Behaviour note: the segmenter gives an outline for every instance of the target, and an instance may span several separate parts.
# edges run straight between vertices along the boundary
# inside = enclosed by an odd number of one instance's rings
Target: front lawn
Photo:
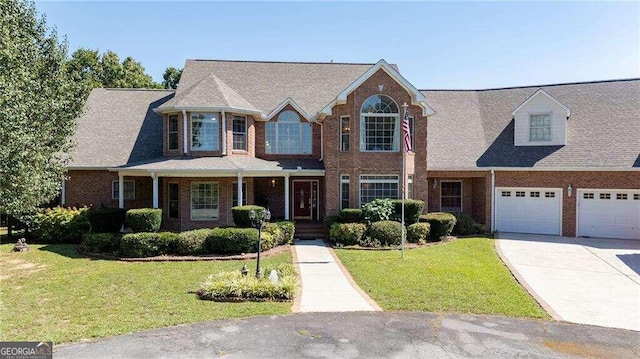
[[[469,238],[424,248],[405,250],[405,259],[401,259],[399,251],[336,250],[337,255],[362,289],[367,292],[384,310],[398,310],[492,314],[499,314],[517,317],[548,318],[547,314],[517,282],[495,253],[493,240],[484,238]]]
[[[291,303],[280,303],[268,302],[222,303],[200,300],[194,292],[208,276],[226,270],[240,270],[244,261],[154,262],[125,262],[89,259],[78,255],[74,245],[31,245],[28,253],[11,253],[14,244],[3,244],[0,249],[0,341],[40,341],[51,340],[56,343],[67,342],[113,335],[172,325],[229,318],[290,313]],[[291,263],[291,254],[287,252],[276,256],[265,258],[263,265],[273,267],[280,263]],[[250,274],[255,272],[255,259],[247,261]]]

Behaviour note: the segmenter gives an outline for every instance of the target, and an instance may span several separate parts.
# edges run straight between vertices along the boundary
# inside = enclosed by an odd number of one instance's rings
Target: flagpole
[[[406,155],[407,149],[403,140],[402,152],[402,198],[401,221],[402,227],[401,250],[401,258],[404,259],[404,246],[406,237],[405,216],[405,208],[406,186]],[[402,106],[404,110],[403,119],[403,130],[404,128],[404,122],[407,117],[407,110],[408,106],[405,102]],[[406,141],[405,137],[404,135],[402,139]]]

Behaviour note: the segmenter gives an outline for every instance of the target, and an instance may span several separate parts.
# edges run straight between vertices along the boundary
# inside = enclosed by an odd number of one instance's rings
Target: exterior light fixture
[[[437,187],[437,179],[434,179],[433,182],[433,189],[436,189]]]
[[[567,188],[567,193],[569,198],[570,197],[572,196],[572,191],[573,189],[570,183]]]
[[[276,182],[275,178],[272,178],[271,181],[271,187],[274,188],[275,188]]]
[[[254,210],[249,210],[249,218],[253,227],[258,229],[258,244],[257,259],[256,274],[256,278],[261,278],[262,274],[260,265],[261,243],[261,231],[264,227],[264,224],[270,220],[271,216],[269,209],[265,209],[264,211],[260,211],[259,213]]]

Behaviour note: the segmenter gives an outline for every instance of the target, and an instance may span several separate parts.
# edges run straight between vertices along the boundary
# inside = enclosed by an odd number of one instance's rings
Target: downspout
[[[319,161],[323,161],[324,146],[323,139],[324,141],[323,130],[323,126],[321,122],[319,122],[315,121],[320,125],[320,131],[321,131],[320,135],[321,139],[321,155]]]
[[[491,232],[495,232],[496,217],[495,216],[496,212],[495,203],[495,170],[491,168]]]
[[[183,153],[186,154],[187,154],[187,149],[188,143],[187,136],[188,138],[187,131],[187,123],[186,110],[183,109],[182,111],[183,119]]]
[[[226,143],[227,137],[226,118],[226,114],[225,111],[221,111],[222,121],[222,155],[226,155],[227,153],[227,147]]]

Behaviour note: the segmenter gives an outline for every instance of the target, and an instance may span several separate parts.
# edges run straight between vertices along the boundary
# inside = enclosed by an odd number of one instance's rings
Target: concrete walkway
[[[296,240],[293,247],[294,255],[294,261],[298,266],[302,284],[302,292],[300,297],[294,305],[294,312],[336,312],[369,311],[379,310],[378,306],[364,293],[360,290],[347,272],[342,268],[341,264],[322,240]]]
[[[555,319],[579,323],[640,331],[640,241],[592,238],[576,238],[552,236],[500,233],[497,242],[497,248],[501,256],[519,280]]]

